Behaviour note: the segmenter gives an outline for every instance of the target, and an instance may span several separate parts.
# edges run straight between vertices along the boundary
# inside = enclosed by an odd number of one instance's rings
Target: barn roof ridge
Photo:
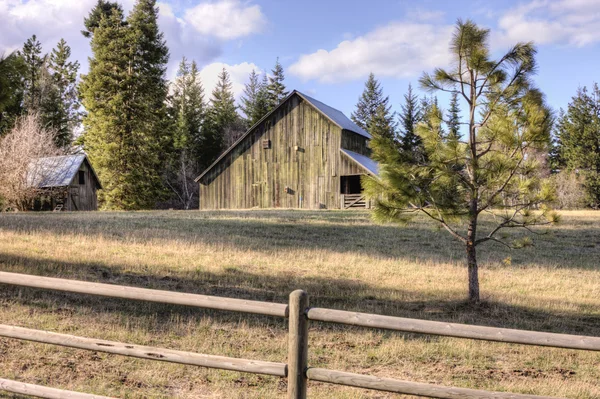
[[[197,182],[215,166],[249,135],[251,131],[274,113],[295,94],[310,104],[321,113],[339,127],[344,130],[348,130],[370,139],[371,135],[353,122],[340,111],[321,102],[294,89],[294,90],[287,95],[275,108],[265,115],[256,123],[246,130],[246,132],[227,149],[209,166],[193,181]]]
[[[47,173],[35,173],[31,176],[28,176],[28,185],[40,188],[47,188],[64,187],[70,185],[82,163],[86,161],[100,188],[103,187],[94,169],[85,153],[79,153],[81,154],[64,155],[38,158],[29,163],[28,170],[34,170],[38,168]]]

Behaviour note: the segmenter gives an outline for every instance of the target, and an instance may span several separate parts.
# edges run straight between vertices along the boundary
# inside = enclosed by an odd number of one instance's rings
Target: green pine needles
[[[436,69],[433,74],[424,74],[420,81],[421,87],[430,92],[445,91],[466,104],[466,122],[460,122],[457,99],[451,106],[451,123],[443,120],[443,114],[435,102],[427,108],[423,121],[417,125],[416,134],[420,137],[422,155],[402,150],[376,130],[371,130],[373,156],[380,164],[379,178],[365,178],[364,183],[366,193],[377,202],[373,216],[380,221],[405,221],[417,213],[427,215],[457,239],[466,248],[470,300],[476,302],[480,300],[476,247],[484,242],[493,241],[512,246],[497,234],[502,229],[519,227],[529,229],[533,226],[549,224],[558,219],[545,205],[555,197],[552,186],[540,177],[538,160],[532,155],[549,147],[552,117],[541,92],[532,85],[531,77],[536,71],[535,48],[531,43],[519,43],[497,61],[490,58],[488,41],[489,31],[478,27],[471,21],[458,21],[450,47],[454,62],[452,70]],[[480,231],[478,220],[483,213],[489,214],[497,223],[490,231]],[[466,127],[466,135],[456,134],[461,123]],[[450,127],[450,132],[444,132],[443,125]]]
[[[109,7],[109,15],[92,10],[91,15],[100,15],[100,22],[93,30],[91,42],[92,54],[89,73],[83,77],[80,87],[82,102],[87,112],[83,119],[84,129],[83,143],[104,187],[99,196],[104,208],[125,210],[151,208],[165,196],[166,190],[161,176],[167,162],[164,147],[170,140],[166,107],[167,85],[165,75],[168,52],[162,33],[158,30],[156,0],[138,0],[126,21],[119,7]]]

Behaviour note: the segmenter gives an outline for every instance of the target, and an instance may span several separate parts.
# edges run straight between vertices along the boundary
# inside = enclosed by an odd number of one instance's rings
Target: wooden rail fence
[[[289,324],[288,358],[286,363],[282,363],[217,356],[80,337],[0,324],[0,336],[4,337],[152,360],[258,374],[263,374],[287,378],[288,399],[306,399],[308,380],[375,390],[445,399],[557,399],[549,397],[441,386],[311,367],[308,364],[308,328],[310,320],[398,331],[519,344],[594,351],[600,351],[600,337],[570,335],[440,322],[309,307],[308,294],[300,289],[290,293],[289,304],[283,304],[192,294],[62,279],[4,272],[0,272],[0,283],[29,287],[103,296],[249,313],[288,318]],[[44,398],[111,399],[106,397],[57,389],[8,380],[0,378],[0,391],[4,391]]]

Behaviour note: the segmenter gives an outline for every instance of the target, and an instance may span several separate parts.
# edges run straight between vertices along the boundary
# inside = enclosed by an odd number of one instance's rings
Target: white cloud
[[[98,0],[0,0],[0,55],[22,48],[23,43],[34,33],[42,44],[44,52],[49,52],[62,37],[72,47],[72,57],[81,63],[80,73],[87,73],[88,64],[87,59],[91,54],[89,39],[84,38],[81,32],[84,20]],[[185,8],[181,8],[178,2],[158,2],[159,12],[159,26],[165,37],[170,52],[169,77],[173,76],[179,62],[184,55],[189,59],[195,59],[200,66],[213,62],[222,52],[223,42],[227,35],[221,31],[208,35],[198,34],[197,26],[189,23],[184,17],[188,14]],[[264,22],[264,18],[258,6],[246,7],[234,0],[225,0],[215,3],[207,3],[196,6],[192,10],[204,5],[213,10],[212,22],[230,19],[229,24],[225,31],[236,36],[255,28],[256,21]],[[120,0],[127,14],[132,8],[135,0]],[[250,22],[243,22],[244,18]]]
[[[254,64],[245,62],[239,64],[231,65],[216,62],[218,63],[211,63],[200,70],[200,75],[207,99],[210,99],[212,92],[216,85],[218,80],[218,76],[224,67],[229,74],[232,84],[232,90],[236,99],[239,99],[242,94],[249,75],[253,69],[258,73],[261,73],[261,69]]]
[[[402,78],[418,75],[421,71],[448,64],[450,60],[449,49],[449,43],[453,26],[437,24],[398,22],[393,22],[354,39],[341,42],[335,49],[329,51],[322,49],[310,54],[301,56],[298,61],[289,68],[290,73],[304,80],[316,79],[321,82],[328,83],[338,82],[362,78],[372,72],[379,76]]]
[[[184,20],[196,29],[197,32],[205,35],[210,35],[223,40],[230,40],[261,32],[266,23],[266,18],[258,5],[247,6],[239,0],[221,0],[215,2],[205,3],[201,3],[185,12]]]
[[[498,30],[492,32],[492,40],[494,47],[507,46],[514,44],[519,41],[533,41],[538,45],[551,44],[563,44],[581,47],[600,41],[600,2],[596,0],[534,0],[528,3],[517,6],[502,14],[498,21]]]

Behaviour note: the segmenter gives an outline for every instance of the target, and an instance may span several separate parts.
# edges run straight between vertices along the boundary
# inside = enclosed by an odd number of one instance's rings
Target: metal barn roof
[[[367,171],[376,176],[378,176],[379,163],[366,156],[346,149],[341,148],[340,151],[350,158],[360,166]]]
[[[69,185],[77,173],[83,163],[87,158],[85,154],[72,155],[51,157],[40,158],[30,163],[28,167],[28,174],[27,178],[29,187],[48,188],[65,187]],[[100,183],[94,170],[90,167],[97,181],[99,186],[101,187]]]

